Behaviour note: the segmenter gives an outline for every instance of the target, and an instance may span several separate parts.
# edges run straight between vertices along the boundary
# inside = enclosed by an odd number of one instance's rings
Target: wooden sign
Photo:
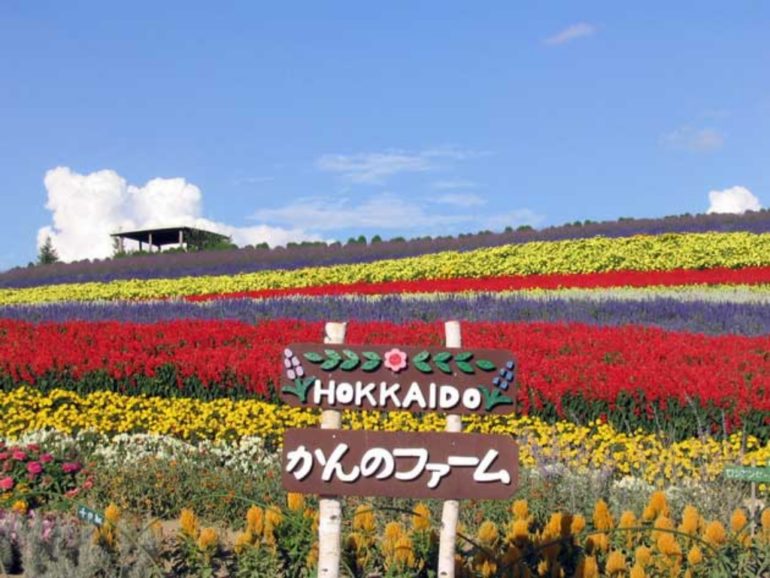
[[[500,414],[514,412],[516,363],[510,353],[504,350],[474,350],[443,348],[422,348],[398,346],[337,346],[304,343],[289,345],[283,352],[280,398],[291,406],[344,410],[349,409],[389,411],[402,410],[421,413],[430,411],[458,414]]]
[[[287,491],[324,495],[344,495],[455,499],[508,499],[514,494],[518,480],[518,449],[513,437],[502,435],[452,433],[382,432],[338,430],[290,429],[285,432],[282,462],[282,483]]]
[[[758,467],[736,466],[727,466],[724,471],[724,476],[728,479],[755,482],[770,482],[770,467]]]

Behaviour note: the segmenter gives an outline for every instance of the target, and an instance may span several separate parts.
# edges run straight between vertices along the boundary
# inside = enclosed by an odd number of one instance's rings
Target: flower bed
[[[0,305],[62,301],[118,300],[154,299],[234,292],[307,287],[335,284],[368,283],[430,279],[476,278],[516,275],[579,274],[607,271],[650,271],[687,269],[770,267],[770,234],[730,233],[705,233],[701,234],[672,234],[611,239],[600,237],[588,239],[550,242],[537,242],[476,250],[464,253],[448,252],[403,259],[382,260],[370,263],[289,270],[278,270],[228,276],[206,276],[165,279],[137,280],[59,285],[20,289],[0,289]]]
[[[630,431],[640,428],[656,431],[662,422],[669,433],[679,439],[700,433],[725,434],[739,427],[764,439],[770,437],[770,399],[764,394],[770,388],[770,337],[709,336],[638,327],[600,328],[583,325],[478,322],[463,325],[463,342],[468,348],[503,348],[512,351],[519,363],[518,409],[521,413],[553,420],[566,417],[582,423],[602,418]],[[156,324],[98,323],[33,324],[5,320],[0,322],[0,385],[7,390],[26,382],[45,392],[59,387],[79,392],[102,391],[208,399],[249,395],[271,397],[279,380],[281,348],[291,341],[316,341],[323,330],[321,324],[292,321],[268,321],[253,325],[234,322],[182,321]],[[385,323],[350,323],[348,330],[349,343],[401,343],[405,345],[439,345],[443,340],[442,325],[413,322],[402,326]]]
[[[0,307],[0,318],[39,322],[108,321],[147,323],[181,320],[227,320],[253,323],[258,320],[295,319],[312,322],[339,319],[362,321],[382,321],[404,324],[414,320],[433,321],[452,319],[465,321],[558,322],[580,323],[600,326],[643,325],[669,330],[712,334],[765,335],[770,333],[770,293],[755,286],[735,286],[730,288],[628,289],[598,290],[564,290],[544,292],[518,292],[514,294],[457,294],[313,297],[288,297],[264,299],[224,299],[199,303],[164,301],[79,303],[64,302],[38,305],[21,305]]]
[[[59,390],[45,394],[31,388],[22,387],[0,395],[0,406],[7,417],[0,424],[0,437],[17,438],[45,429],[72,435],[93,432],[107,437],[140,432],[189,440],[235,441],[258,437],[270,447],[279,446],[286,428],[319,426],[319,413],[255,400],[218,400],[208,401],[123,395],[105,392],[85,395]],[[720,475],[725,465],[737,463],[752,464],[770,464],[770,447],[755,437],[737,433],[722,439],[703,436],[672,442],[657,433],[627,433],[601,421],[581,426],[566,420],[550,423],[535,417],[498,416],[493,419],[482,416],[467,416],[463,418],[465,431],[471,432],[516,435],[519,444],[521,465],[525,467],[557,465],[578,473],[606,470],[615,475],[634,475],[647,480],[712,480]],[[345,412],[342,419],[344,428],[386,431],[444,431],[445,419],[434,414],[423,416],[402,412],[383,414],[371,412]],[[131,463],[130,456],[120,459]],[[123,454],[131,452],[127,445]]]

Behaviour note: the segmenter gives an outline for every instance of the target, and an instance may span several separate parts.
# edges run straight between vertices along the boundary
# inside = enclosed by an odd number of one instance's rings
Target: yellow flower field
[[[70,434],[78,431],[91,430],[107,434],[143,432],[171,435],[184,439],[234,440],[246,436],[260,436],[275,445],[279,444],[285,428],[318,426],[319,415],[311,411],[254,400],[237,401],[222,399],[207,402],[193,399],[126,396],[109,392],[100,392],[82,396],[61,389],[46,394],[24,386],[9,392],[0,393],[0,437],[13,439],[31,431],[51,429]],[[709,480],[717,478],[727,464],[739,463],[762,465],[770,461],[770,447],[760,445],[755,438],[742,439],[738,433],[725,440],[694,438],[667,444],[662,437],[653,433],[624,434],[613,429],[610,425],[599,423],[583,426],[564,421],[551,424],[537,418],[509,416],[468,416],[464,420],[466,432],[511,434],[517,437],[520,447],[520,463],[527,468],[540,463],[561,463],[578,473],[609,466],[622,475],[634,475],[650,481]],[[445,419],[435,414],[423,416],[402,412],[383,414],[368,412],[346,412],[342,420],[345,428],[396,431],[442,431]]]

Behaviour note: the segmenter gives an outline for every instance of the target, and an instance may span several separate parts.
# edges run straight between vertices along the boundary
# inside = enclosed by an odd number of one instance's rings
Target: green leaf
[[[455,355],[455,360],[459,362],[463,361],[462,362],[470,360],[473,356],[473,352],[462,352]]]
[[[366,351],[362,352],[363,357],[371,361],[381,361],[381,357],[375,352],[369,352]]]
[[[303,355],[308,361],[309,361],[313,363],[320,363],[323,361],[324,357],[316,352],[308,352]]]
[[[447,363],[440,361],[437,359],[435,359],[435,363],[436,367],[444,373],[447,374],[451,374],[453,373],[451,368]]]
[[[378,369],[382,361],[379,359],[374,360],[370,359],[363,364],[361,369],[365,372],[372,372]]]
[[[481,359],[476,361],[476,366],[485,371],[493,371],[497,368],[494,363],[488,360]]]
[[[427,361],[430,357],[430,353],[427,351],[423,351],[414,356],[413,360],[414,364]]]
[[[470,364],[463,361],[457,361],[456,364],[459,370],[466,374],[473,374],[475,371],[473,367]]]
[[[415,357],[414,365],[416,369],[423,373],[432,373],[432,369],[430,365],[424,362],[420,361],[416,361]]]
[[[434,361],[439,362],[447,362],[451,360],[453,355],[449,352],[440,352],[434,356]]]
[[[513,400],[499,390],[493,389],[491,393],[488,391],[486,387],[478,386],[478,388],[482,393],[485,400],[485,410],[489,412],[498,405],[513,405]]]
[[[337,368],[337,367],[341,362],[340,356],[335,358],[330,358],[325,361],[320,367],[321,370],[328,371],[332,371]]]
[[[328,358],[331,359],[341,359],[341,356],[337,351],[329,349],[326,349],[325,352]]]
[[[343,371],[350,371],[354,369],[359,365],[360,359],[357,354],[350,350],[346,350],[342,351],[347,358],[347,360],[342,363],[340,367]]]

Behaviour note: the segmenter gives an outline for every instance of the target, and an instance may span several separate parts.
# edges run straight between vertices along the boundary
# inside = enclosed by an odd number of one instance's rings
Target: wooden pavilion
[[[120,252],[125,252],[124,244],[126,239],[132,240],[139,243],[139,251],[143,250],[146,243],[149,252],[153,252],[153,247],[160,251],[164,245],[177,245],[179,249],[192,250],[202,250],[206,245],[216,241],[230,241],[227,236],[191,227],[169,227],[120,232],[110,235],[118,240],[118,247]]]

